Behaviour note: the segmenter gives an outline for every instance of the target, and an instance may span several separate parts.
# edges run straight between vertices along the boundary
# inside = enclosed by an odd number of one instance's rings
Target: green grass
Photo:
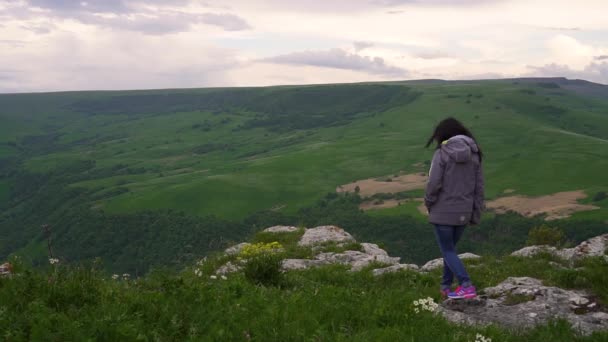
[[[413,302],[421,298],[431,297],[438,301],[439,271],[424,274],[408,271],[374,277],[369,270],[349,272],[342,266],[330,266],[304,271],[292,271],[285,274],[276,286],[255,285],[240,273],[229,275],[226,280],[209,278],[219,258],[211,258],[196,267],[204,270],[202,276],[196,276],[192,267],[177,274],[160,269],[143,278],[125,280],[121,275],[117,281],[99,270],[100,265],[67,266],[61,265],[34,271],[17,262],[17,276],[0,279],[0,329],[8,340],[83,340],[90,339],[113,340],[245,340],[284,341],[288,340],[377,341],[411,340],[416,341],[473,341],[478,333],[497,341],[603,341],[608,337],[607,332],[596,333],[588,337],[580,337],[564,320],[527,330],[509,331],[496,326],[474,327],[453,325],[430,312],[415,313]],[[605,261],[593,259],[582,263],[580,271],[564,271],[548,264],[545,258],[526,259],[509,258],[502,260],[484,259],[466,263],[477,286],[493,286],[510,276],[533,276],[543,280],[546,284],[585,289],[594,294],[601,293],[606,280]]]
[[[366,211],[367,214],[371,216],[391,216],[408,215],[416,218],[420,220],[426,220],[429,218],[419,212],[418,207],[422,203],[418,201],[410,201],[401,204],[401,205],[392,208],[380,209],[374,209]]]

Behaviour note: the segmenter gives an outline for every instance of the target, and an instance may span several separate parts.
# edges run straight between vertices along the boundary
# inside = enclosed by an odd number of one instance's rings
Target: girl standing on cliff
[[[426,187],[425,204],[429,212],[429,222],[435,226],[435,234],[444,260],[443,277],[440,289],[443,296],[458,299],[476,297],[476,291],[462,262],[458,256],[455,246],[461,237],[467,224],[478,225],[484,204],[484,183],[481,164],[483,155],[471,132],[457,120],[453,118],[447,118],[440,122],[435,129],[426,146],[430,145],[435,141],[437,145],[432,159],[428,182]],[[458,281],[459,285],[454,291],[450,290],[455,275]]]

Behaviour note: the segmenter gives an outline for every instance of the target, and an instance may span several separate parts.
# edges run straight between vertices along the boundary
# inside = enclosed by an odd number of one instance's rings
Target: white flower
[[[213,275],[212,276],[211,274],[210,279],[217,279],[217,276]]]
[[[222,280],[227,280],[227,277],[223,275],[221,277]]]
[[[49,258],[49,263],[52,265],[59,263],[59,260],[55,258]]]
[[[195,275],[199,277],[201,277],[203,272],[201,272],[203,271],[199,269],[195,269],[194,272]]]
[[[484,336],[478,333],[476,336],[475,342],[491,342],[492,340],[492,339],[488,337],[484,337]]]
[[[125,273],[122,275],[123,279],[128,279],[130,276],[130,274],[126,273]]]
[[[421,311],[426,311],[433,312],[437,309],[438,305],[431,297],[426,297],[428,298],[419,299],[414,301],[413,303],[415,307],[415,312],[418,313]]]
[[[113,280],[117,280],[119,277],[119,275],[117,274],[113,274],[112,277]]]

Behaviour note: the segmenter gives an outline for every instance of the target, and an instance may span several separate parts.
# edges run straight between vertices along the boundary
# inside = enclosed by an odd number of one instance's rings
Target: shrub
[[[594,195],[593,200],[594,202],[598,202],[603,200],[607,198],[608,198],[608,196],[605,191],[600,191]]]
[[[545,224],[540,225],[542,226],[535,227],[530,230],[528,234],[528,238],[527,243],[528,246],[535,245],[540,245],[561,246],[564,242],[565,238],[564,234],[562,230],[556,227],[550,227]]]
[[[260,253],[248,259],[244,267],[244,275],[249,281],[257,285],[272,286],[278,286],[282,282],[283,274],[281,271],[282,261],[282,256],[277,253]]]

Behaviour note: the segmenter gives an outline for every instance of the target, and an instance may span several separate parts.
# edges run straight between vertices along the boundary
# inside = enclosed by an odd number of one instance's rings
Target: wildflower
[[[117,274],[113,274],[112,277],[113,280],[117,280],[119,277],[119,275]]]
[[[260,254],[277,252],[283,249],[283,246],[279,242],[275,241],[270,243],[258,243],[245,246],[239,253],[239,257],[244,258],[248,258],[253,257]]]
[[[52,265],[59,263],[59,259],[53,258],[49,258],[49,263]]]
[[[425,311],[434,312],[438,308],[438,304],[434,302],[434,300],[430,297],[429,297],[421,299],[417,300],[416,299],[413,303],[415,308],[414,309],[415,313],[419,313],[421,311]]]
[[[199,260],[196,264],[199,266],[201,266],[206,262],[207,258],[208,257],[204,257],[204,258]]]
[[[221,277],[222,280],[227,280],[227,277],[223,275]]]
[[[202,271],[199,269],[195,269],[194,274],[199,277],[203,276],[202,275]]]
[[[217,279],[217,276],[213,275],[212,275],[211,274],[210,279],[215,279],[213,280]]]
[[[478,333],[476,336],[475,342],[491,342],[492,340],[492,339],[488,337],[484,337],[484,336]]]
[[[126,280],[130,278],[130,274],[126,273],[125,272],[122,276],[124,280]]]

